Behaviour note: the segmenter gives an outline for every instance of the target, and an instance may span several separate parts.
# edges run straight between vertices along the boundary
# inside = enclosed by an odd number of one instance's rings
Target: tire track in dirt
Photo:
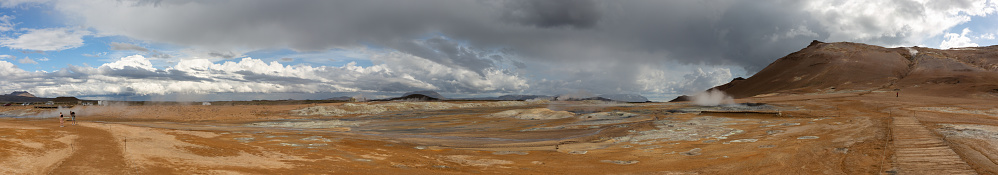
[[[61,162],[48,174],[126,174],[127,165],[124,159],[123,150],[120,144],[109,131],[91,127],[86,127],[82,125],[68,126],[65,129],[80,136],[75,142],[73,146],[73,154]]]
[[[894,117],[894,121],[892,125],[893,144],[895,151],[894,166],[898,169],[900,174],[978,174],[942,140],[934,135],[927,129],[914,117]]]

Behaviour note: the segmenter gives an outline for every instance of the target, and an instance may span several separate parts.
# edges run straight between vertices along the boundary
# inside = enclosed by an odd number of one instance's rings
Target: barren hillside
[[[987,98],[998,97],[998,46],[949,49],[945,50],[917,47],[886,48],[877,46],[849,42],[829,43],[813,41],[809,46],[775,61],[752,77],[742,80],[735,80],[729,83],[715,88],[726,92],[737,98],[776,93],[800,93],[833,92],[859,90],[896,90],[903,94],[911,93],[934,96]]]

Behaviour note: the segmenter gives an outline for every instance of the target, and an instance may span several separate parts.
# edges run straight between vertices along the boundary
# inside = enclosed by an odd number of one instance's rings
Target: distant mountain
[[[10,94],[6,95],[8,96],[12,96],[29,97],[37,97],[32,94],[26,91],[15,91]]]
[[[401,97],[405,97],[416,94],[424,95],[425,96],[434,98],[438,100],[441,100],[446,99],[445,97],[434,91],[426,90],[428,91],[415,91],[406,93]]]
[[[626,102],[650,102],[647,98],[637,94],[603,94],[605,95],[601,95],[597,96],[600,97],[608,99],[615,101]]]
[[[421,94],[410,94],[405,96],[389,99],[391,101],[438,101],[442,100],[442,99],[429,96]]]
[[[0,95],[0,102],[43,102],[52,100],[52,98],[39,98],[25,91],[15,91],[10,94]]]
[[[496,100],[513,101],[521,101],[533,99],[542,98],[552,98],[552,96],[542,95],[504,95],[495,98]]]
[[[327,100],[344,101],[349,101],[354,98],[352,97],[345,96],[341,96],[339,97],[335,97],[324,99]]]
[[[616,101],[614,100],[613,100],[601,97],[586,97],[582,98],[578,97],[570,97],[560,96],[556,98],[556,99],[560,101],[588,101],[592,100],[599,101]]]
[[[668,101],[669,102],[682,102],[691,101],[693,97],[685,95],[682,95],[677,97],[672,100]]]

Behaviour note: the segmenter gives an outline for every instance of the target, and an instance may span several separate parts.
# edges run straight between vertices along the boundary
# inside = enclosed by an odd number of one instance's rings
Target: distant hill
[[[327,100],[344,101],[349,101],[354,98],[352,97],[345,96],[341,96],[339,97],[335,97],[324,99]]]
[[[839,91],[862,90],[899,90],[902,94],[909,93],[937,96],[986,98],[998,98],[998,55],[998,46],[958,48],[945,50],[917,47],[887,48],[865,44],[844,42],[832,43],[814,41],[805,48],[777,60],[747,79],[736,79],[726,84],[711,88],[723,91],[736,98],[742,98],[774,93],[822,93]]]
[[[51,98],[39,98],[25,91],[15,91],[10,94],[0,95],[0,102],[43,102],[50,101],[53,99]]]
[[[646,97],[636,94],[603,94],[605,95],[601,95],[597,96],[599,97],[615,101],[626,102],[649,102],[649,101]]]
[[[442,99],[429,96],[421,94],[411,94],[400,97],[388,99],[391,101],[438,101],[442,100]]]
[[[440,100],[446,99],[445,97],[434,91],[426,90],[428,91],[418,91],[408,92],[401,96],[404,97],[416,94],[424,95],[425,96],[434,98]]]
[[[534,99],[543,98],[552,98],[552,96],[542,95],[504,95],[496,98],[496,100],[515,101],[521,101]]]
[[[15,91],[10,94],[6,95],[8,96],[12,96],[29,97],[37,97],[32,94],[26,91]]]

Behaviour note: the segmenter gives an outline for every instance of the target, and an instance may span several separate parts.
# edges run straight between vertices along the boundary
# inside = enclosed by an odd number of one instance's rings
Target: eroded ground
[[[896,98],[893,92],[858,92],[809,95],[777,95],[739,100],[766,105],[730,107],[698,107],[685,103],[628,103],[531,101],[521,102],[391,102],[294,105],[179,106],[175,105],[119,106],[82,106],[72,109],[43,110],[25,107],[2,107],[0,122],[0,162],[0,174],[276,174],[457,174],[476,173],[499,174],[873,174],[942,172],[992,174],[998,172],[998,113],[992,101],[913,96]],[[78,112],[79,124],[59,127],[56,115],[71,110]],[[918,169],[943,165],[955,165],[933,169]],[[898,142],[927,143],[922,145]]]

